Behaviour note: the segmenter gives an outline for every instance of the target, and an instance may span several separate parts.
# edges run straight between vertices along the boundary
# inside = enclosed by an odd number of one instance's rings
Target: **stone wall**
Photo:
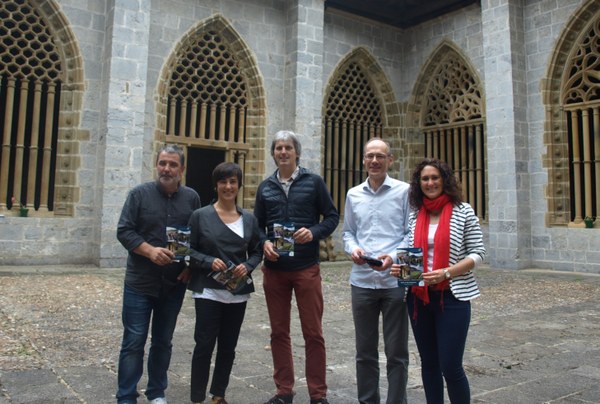
[[[538,267],[600,273],[600,237],[590,237],[590,230],[548,226],[545,222],[548,172],[542,161],[547,147],[544,141],[545,112],[540,91],[552,56],[569,20],[592,1],[576,0],[561,2],[553,0],[486,0],[404,31],[346,14],[323,9],[323,0],[245,0],[200,1],[102,0],[87,2],[69,0],[32,0],[47,15],[58,13],[73,34],[82,63],[85,86],[73,125],[76,134],[79,165],[73,180],[77,198],[72,216],[18,218],[8,212],[0,221],[0,264],[50,264],[89,263],[105,267],[123,265],[126,252],[115,239],[116,223],[128,189],[153,177],[157,120],[157,96],[165,63],[180,42],[202,22],[218,16],[228,22],[251,52],[263,86],[266,114],[264,130],[258,132],[257,142],[266,148],[255,175],[262,179],[275,169],[267,149],[272,135],[279,129],[291,129],[300,133],[304,152],[300,163],[321,173],[321,118],[324,89],[344,58],[360,49],[366,60],[373,60],[378,84],[390,97],[385,108],[390,117],[388,131],[398,160],[391,174],[405,180],[411,167],[415,128],[407,126],[406,115],[417,96],[419,75],[440,44],[449,43],[461,52],[485,84],[489,206],[489,222],[483,224],[491,265],[512,268]],[[340,225],[334,239],[336,251],[341,252]]]

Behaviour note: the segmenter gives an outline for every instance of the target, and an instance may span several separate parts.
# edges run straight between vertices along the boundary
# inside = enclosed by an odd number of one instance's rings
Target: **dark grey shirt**
[[[125,284],[141,293],[158,297],[162,289],[177,282],[176,278],[186,265],[182,262],[176,263],[165,266],[158,266],[146,257],[137,254],[132,251],[144,242],[156,247],[167,247],[166,227],[177,227],[186,226],[192,212],[200,207],[200,199],[197,193],[192,189],[181,185],[177,192],[169,196],[161,190],[157,182],[149,182],[137,186],[130,191],[122,210],[117,229],[117,238],[129,252],[125,280]]]

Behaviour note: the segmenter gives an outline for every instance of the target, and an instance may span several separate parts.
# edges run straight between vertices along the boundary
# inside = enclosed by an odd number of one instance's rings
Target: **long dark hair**
[[[426,158],[416,166],[411,176],[409,195],[409,202],[411,207],[416,210],[420,209],[423,204],[424,195],[421,189],[420,179],[422,170],[427,166],[432,166],[439,170],[443,183],[443,192],[450,198],[451,202],[455,205],[462,202],[462,192],[460,184],[449,165],[445,162],[441,160],[432,158]]]

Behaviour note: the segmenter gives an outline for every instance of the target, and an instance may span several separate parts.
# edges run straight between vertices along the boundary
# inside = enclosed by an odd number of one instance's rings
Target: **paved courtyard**
[[[470,379],[474,403],[600,403],[600,276],[532,270],[512,271],[483,267],[476,273],[483,295],[473,303],[473,314],[464,365]],[[0,403],[113,403],[116,383],[116,365],[121,335],[120,314],[123,270],[88,267],[0,267]],[[324,324],[328,356],[329,401],[334,404],[355,403],[354,332],[350,309],[348,278],[349,263],[325,263],[322,270],[326,306]],[[258,270],[255,274],[257,290],[249,302],[227,398],[230,403],[247,404],[262,403],[274,393],[269,345],[269,325],[262,290],[262,277]],[[170,403],[188,403],[191,353],[193,349],[194,310],[192,299],[187,295],[175,336],[168,397]],[[304,349],[296,312],[294,312],[293,335],[297,385],[296,403],[309,402],[303,371]],[[411,359],[408,389],[409,403],[425,403],[421,381],[418,354],[411,335],[410,339]],[[381,352],[381,396],[386,397],[385,358]]]

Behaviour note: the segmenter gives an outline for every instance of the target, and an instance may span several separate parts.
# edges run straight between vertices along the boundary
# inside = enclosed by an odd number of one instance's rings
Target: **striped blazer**
[[[483,236],[479,221],[472,208],[468,203],[463,202],[454,206],[450,223],[450,251],[449,264],[453,265],[469,255],[478,255],[483,261],[486,251],[483,242]],[[458,300],[465,301],[471,300],[479,296],[480,292],[472,271],[467,273],[453,277],[450,282],[450,287],[453,294]],[[410,213],[409,222],[409,234],[408,238],[409,246],[414,247],[414,234],[417,215],[417,210]]]

